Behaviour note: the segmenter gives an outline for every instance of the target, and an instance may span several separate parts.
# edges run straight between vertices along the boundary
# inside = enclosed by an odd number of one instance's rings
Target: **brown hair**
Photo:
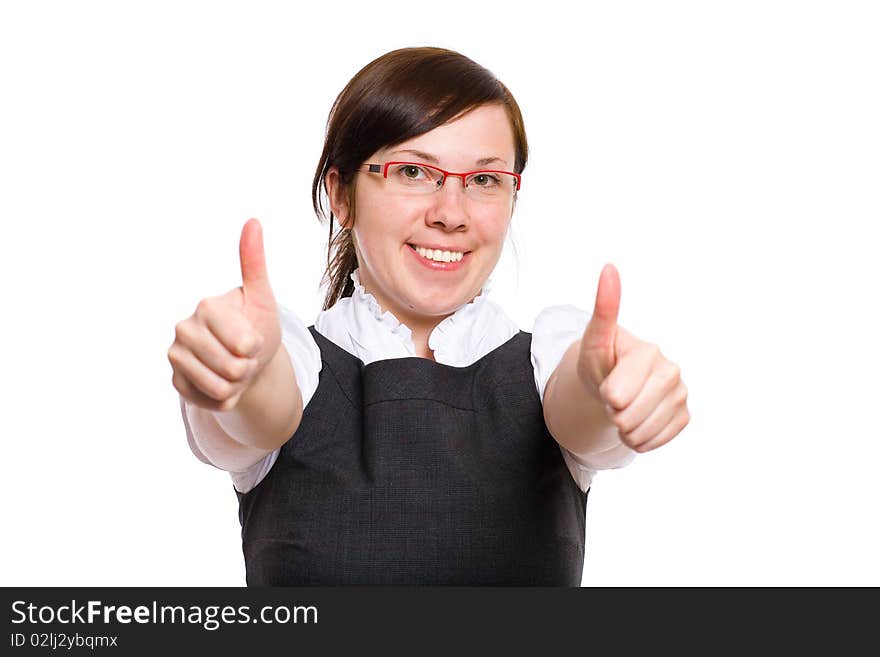
[[[509,117],[514,137],[516,173],[521,173],[527,162],[528,149],[522,116],[513,95],[490,71],[457,52],[437,47],[416,47],[395,50],[382,55],[361,69],[348,83],[336,99],[329,114],[323,151],[312,184],[313,205],[319,220],[328,219],[329,229],[327,264],[322,283],[330,282],[323,309],[331,308],[338,299],[351,295],[355,288],[349,276],[358,266],[352,231],[340,228],[334,237],[332,208],[323,208],[326,195],[325,176],[331,167],[338,167],[341,191],[348,197],[350,228],[355,218],[355,171],[376,151],[405,141],[430,131],[481,105],[496,103],[503,105]]]

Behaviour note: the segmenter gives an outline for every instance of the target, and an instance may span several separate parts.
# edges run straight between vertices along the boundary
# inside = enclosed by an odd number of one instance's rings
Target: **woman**
[[[579,586],[583,566],[586,499],[594,470],[626,465],[635,453],[665,445],[687,424],[686,391],[678,370],[654,347],[616,325],[621,284],[613,266],[604,268],[592,317],[572,306],[550,307],[539,314],[532,333],[521,331],[487,295],[489,277],[500,257],[529,153],[521,113],[510,91],[487,70],[458,53],[438,48],[408,48],[387,53],[362,69],[341,92],[330,114],[324,149],[313,183],[314,206],[320,218],[329,202],[328,296],[314,326],[306,327],[293,313],[277,305],[268,282],[259,223],[251,219],[243,229],[240,247],[243,285],[218,298],[202,300],[193,316],[179,324],[169,355],[191,446],[199,458],[231,472],[239,502],[248,585],[425,584]]]

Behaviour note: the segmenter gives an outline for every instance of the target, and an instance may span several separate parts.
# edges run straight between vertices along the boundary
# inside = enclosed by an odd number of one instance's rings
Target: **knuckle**
[[[224,381],[215,381],[209,388],[210,395],[214,400],[222,402],[228,399],[232,393],[232,386],[228,383]]]
[[[624,445],[633,450],[637,450],[639,443],[631,436],[625,436],[621,439]]]
[[[219,389],[221,393],[220,400],[226,400],[230,398],[234,395],[235,391],[235,386],[231,383],[224,380],[219,385]]]
[[[249,366],[247,361],[242,359],[238,359],[231,362],[228,367],[229,376],[234,380],[240,380],[244,378],[248,372]]]
[[[168,350],[167,357],[172,369],[176,373],[183,374],[187,367],[187,363],[184,350],[176,347]]]
[[[216,301],[212,298],[208,297],[200,300],[196,307],[195,315],[201,318],[203,318],[211,314],[216,307]]]
[[[186,377],[176,371],[172,377],[172,384],[175,389],[182,397],[188,401],[193,402],[195,401],[195,396],[193,393],[193,389]]]
[[[255,338],[251,334],[247,334],[240,337],[236,342],[236,350],[241,354],[246,354],[250,353],[255,346],[256,342]]]
[[[187,325],[189,320],[184,320],[175,324],[175,342],[183,342],[188,334]]]
[[[599,386],[599,393],[603,400],[615,410],[622,407],[621,393],[619,388],[611,383],[610,378],[606,378]]]
[[[635,427],[631,427],[631,423],[627,420],[619,415],[614,417],[613,422],[615,426],[622,435],[626,434],[630,434],[633,428]]]
[[[622,394],[620,390],[615,388],[608,388],[603,394],[603,396],[614,409],[622,408],[624,406],[624,402]]]

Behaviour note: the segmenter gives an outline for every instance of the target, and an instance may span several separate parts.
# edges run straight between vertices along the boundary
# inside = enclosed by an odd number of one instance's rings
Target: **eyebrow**
[[[394,151],[389,154],[400,153],[406,153],[414,155],[419,158],[435,164],[439,164],[439,160],[434,156],[425,152],[413,149],[403,149]],[[489,157],[476,160],[476,166],[483,166],[497,161],[503,164],[507,165],[506,161],[498,157]]]

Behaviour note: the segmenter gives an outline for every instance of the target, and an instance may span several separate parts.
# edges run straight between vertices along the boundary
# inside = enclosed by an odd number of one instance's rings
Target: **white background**
[[[435,45],[456,49],[492,70],[514,92],[524,114],[531,150],[510,244],[493,276],[492,295],[526,331],[544,306],[569,302],[591,311],[601,265],[613,261],[622,279],[621,324],[681,365],[693,421],[673,442],[620,470],[599,473],[588,501],[585,585],[880,585],[878,379],[878,223],[880,219],[880,22],[874,2],[468,2],[244,3],[146,2],[4,3],[0,9],[0,216],[2,220],[2,458],[5,496],[0,584],[9,585],[244,585],[236,496],[227,474],[198,461],[188,450],[167,355],[177,322],[192,314],[198,301],[241,285],[237,242],[246,219],[261,218],[275,297],[311,324],[319,310],[326,235],[310,208],[310,188],[331,103],[350,77],[375,57],[402,46]]]

